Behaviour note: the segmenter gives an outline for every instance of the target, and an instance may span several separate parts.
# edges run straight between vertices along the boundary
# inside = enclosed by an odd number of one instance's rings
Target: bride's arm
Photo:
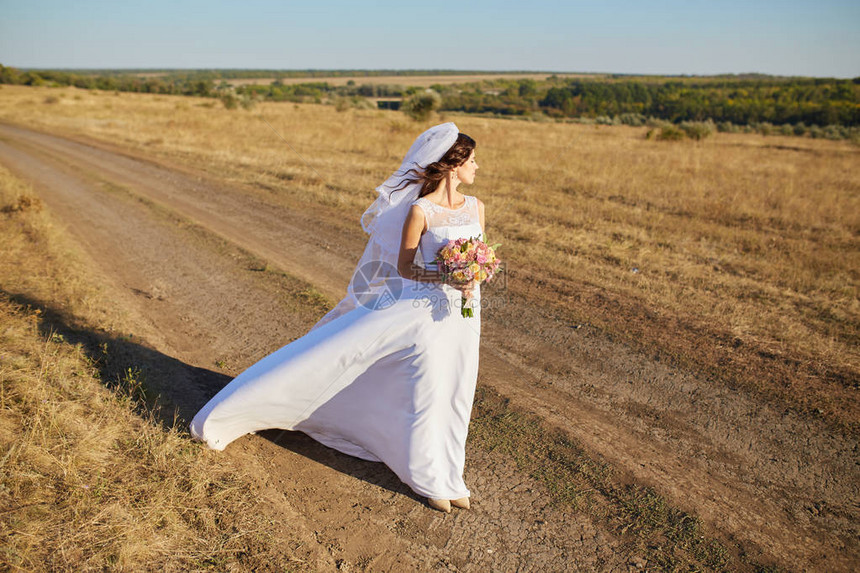
[[[402,277],[413,280],[426,282],[443,283],[442,273],[436,270],[425,269],[414,264],[414,260],[422,235],[426,229],[425,215],[422,209],[417,205],[413,205],[408,213],[403,227],[398,262],[398,271]]]

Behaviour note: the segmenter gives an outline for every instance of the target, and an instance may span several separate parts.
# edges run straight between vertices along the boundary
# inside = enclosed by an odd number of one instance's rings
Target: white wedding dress
[[[257,362],[228,384],[197,413],[190,426],[193,435],[218,451],[246,433],[271,428],[301,431],[329,447],[362,459],[384,462],[399,478],[421,496],[438,499],[457,499],[470,495],[463,479],[466,437],[477,377],[480,333],[480,287],[473,290],[474,317],[461,316],[461,292],[447,285],[398,278],[388,284],[392,295],[376,310],[359,305],[329,321],[322,320],[309,333]],[[413,203],[422,207],[430,226],[421,238],[415,264],[429,267],[439,249],[450,239],[482,236],[476,197],[467,196],[463,207],[448,210],[422,197]]]

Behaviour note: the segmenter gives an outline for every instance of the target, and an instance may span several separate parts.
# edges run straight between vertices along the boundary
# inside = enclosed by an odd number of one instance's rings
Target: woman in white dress
[[[484,236],[484,209],[481,201],[458,191],[459,184],[472,184],[477,168],[474,140],[460,133],[452,122],[430,128],[418,137],[398,170],[377,189],[379,196],[362,217],[362,225],[371,237],[350,283],[347,296],[305,335],[254,364],[227,385],[197,413],[190,425],[192,435],[218,451],[246,433],[272,428],[301,431],[329,447],[363,459],[384,462],[410,489],[427,498],[430,506],[449,513],[452,506],[468,508],[470,493],[464,482],[465,444],[477,376],[480,332],[480,288],[477,284],[458,285],[445,282],[432,260],[449,239]],[[461,300],[465,295],[475,316],[462,317]]]

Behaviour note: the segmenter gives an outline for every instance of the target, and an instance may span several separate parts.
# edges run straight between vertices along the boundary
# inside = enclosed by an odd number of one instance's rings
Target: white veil
[[[351,279],[346,297],[314,325],[313,330],[361,305],[375,310],[385,308],[395,302],[400,293],[401,279],[397,267],[403,223],[413,202],[417,199],[422,182],[406,183],[411,179],[417,178],[415,171],[419,172],[431,163],[438,162],[456,141],[459,131],[453,121],[430,128],[417,137],[404,158],[398,170],[376,189],[378,196],[361,217],[362,228],[371,236]]]

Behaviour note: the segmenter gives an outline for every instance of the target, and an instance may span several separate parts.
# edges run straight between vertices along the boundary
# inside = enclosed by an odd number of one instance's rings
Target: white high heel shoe
[[[431,508],[447,513],[451,513],[451,503],[449,500],[441,499],[436,499],[428,498],[428,504]]]
[[[459,499],[451,500],[450,502],[452,506],[463,509],[470,509],[470,497],[464,497]]]

